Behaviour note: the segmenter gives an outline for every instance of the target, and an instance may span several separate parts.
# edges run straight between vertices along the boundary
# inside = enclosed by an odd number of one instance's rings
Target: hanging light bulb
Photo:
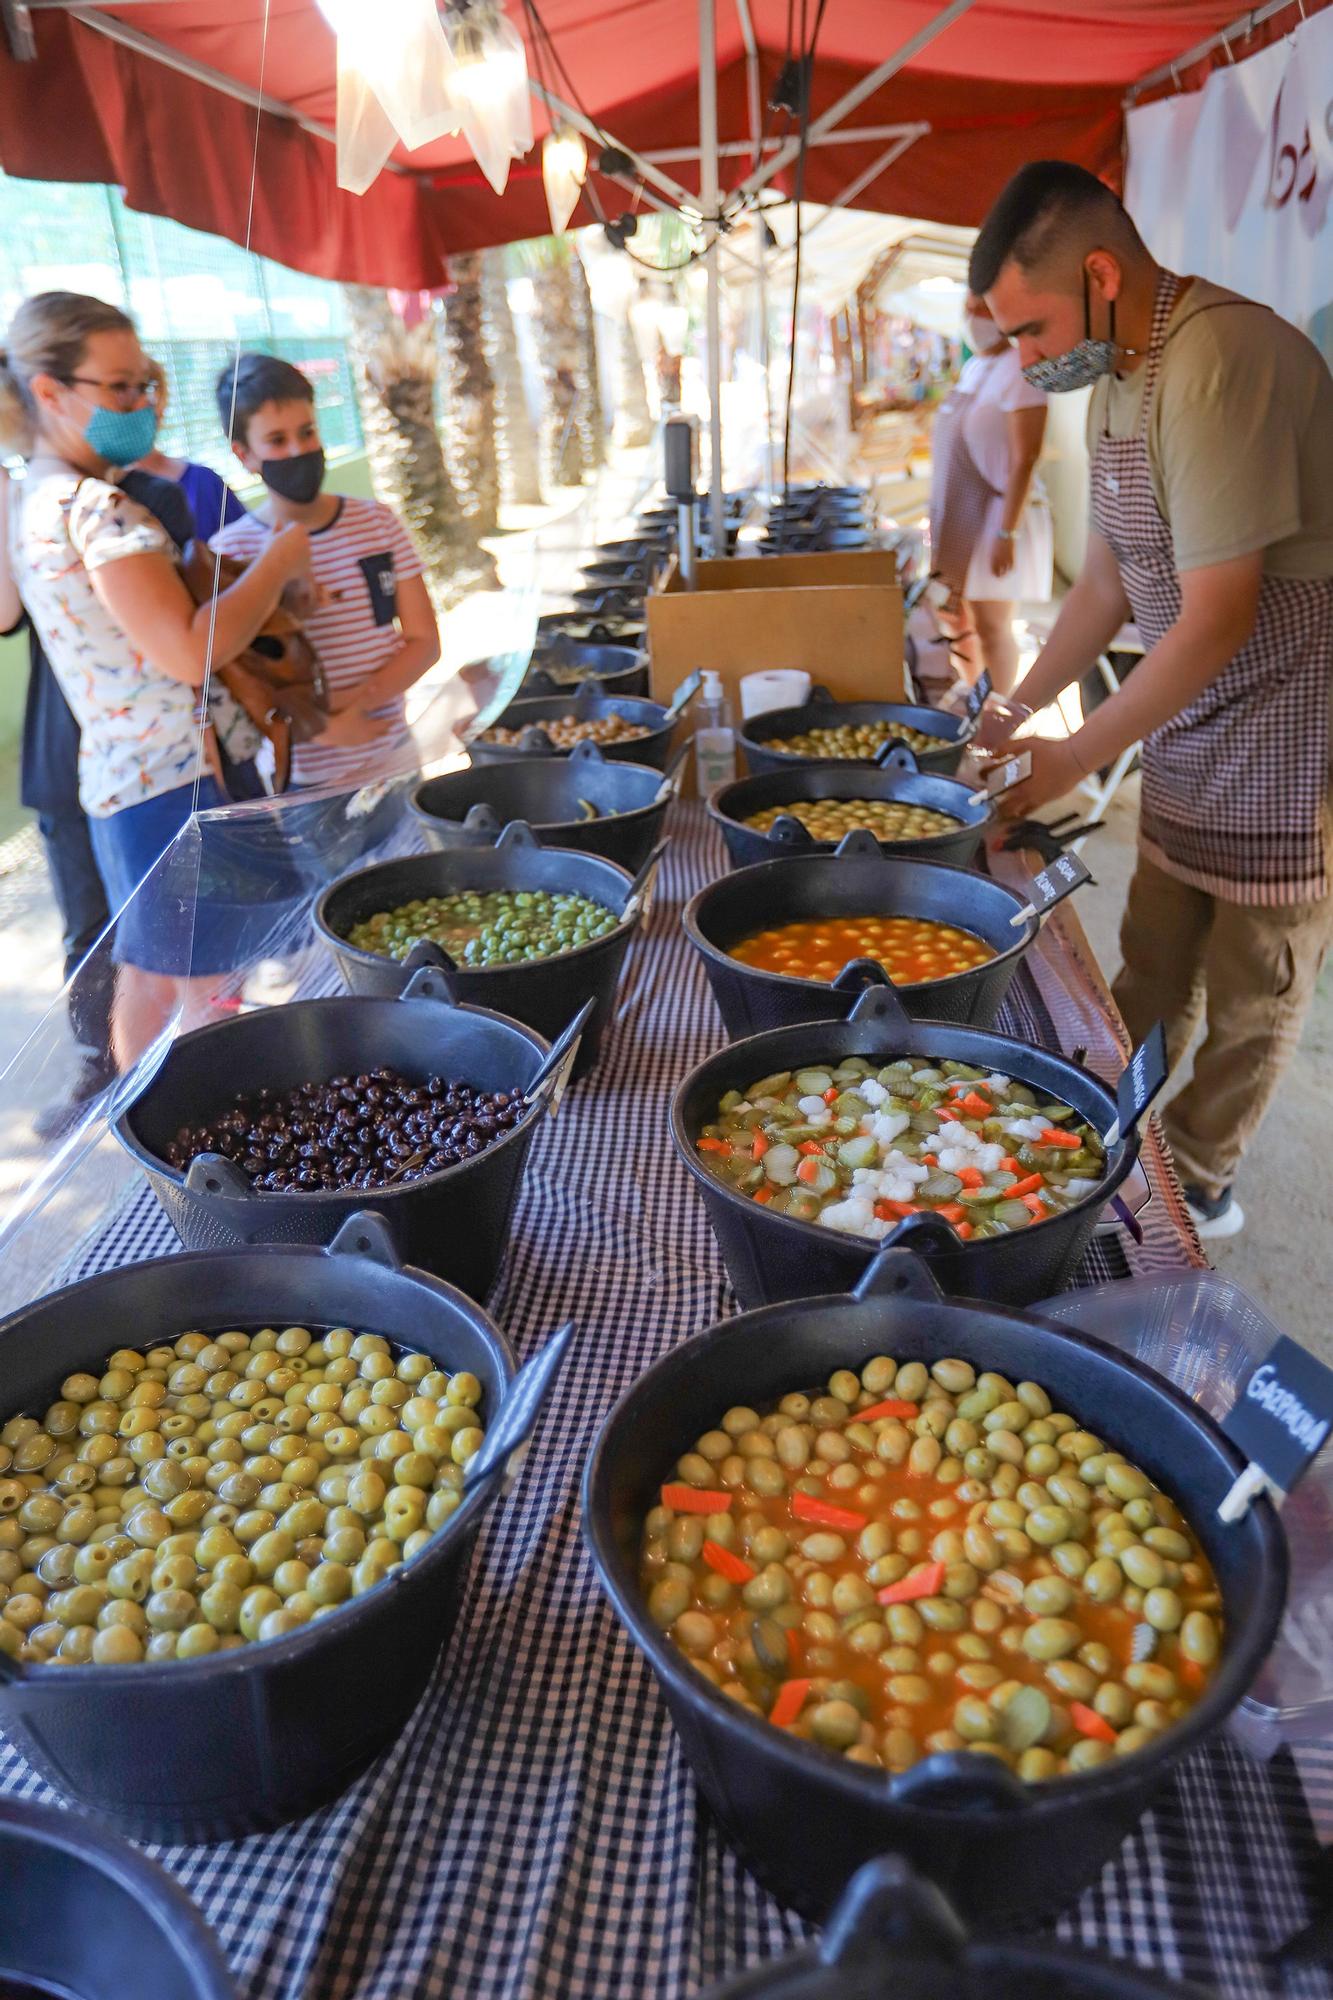
[[[528,152],[534,144],[526,53],[521,36],[493,0],[457,0],[443,15],[444,34],[454,63],[445,84],[457,121],[488,181],[499,195],[506,187],[510,161]]]
[[[337,44],[337,185],[359,194],[370,186],[399,141],[411,151],[459,130],[461,122],[446,88],[452,60],[435,0],[377,0],[373,8],[364,0],[317,0],[320,11],[335,33]]]
[[[543,178],[553,232],[557,235],[563,234],[578,203],[586,178],[588,164],[586,144],[581,133],[566,124],[550,130],[543,143],[542,156]]]

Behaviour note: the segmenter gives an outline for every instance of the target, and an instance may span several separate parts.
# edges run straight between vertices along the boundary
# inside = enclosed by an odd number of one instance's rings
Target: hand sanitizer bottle
[[[718,672],[706,669],[703,679],[694,738],[695,743],[698,793],[704,798],[718,786],[733,781],[736,775],[736,751],[732,712]]]

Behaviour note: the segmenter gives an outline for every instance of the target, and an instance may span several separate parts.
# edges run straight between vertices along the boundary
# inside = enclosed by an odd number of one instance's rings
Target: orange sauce
[[[765,929],[732,947],[728,955],[739,962],[764,971],[817,980],[832,980],[851,959],[869,958],[882,964],[896,984],[911,984],[940,979],[982,965],[997,956],[992,947],[968,931],[932,920],[874,915],[795,921]]]

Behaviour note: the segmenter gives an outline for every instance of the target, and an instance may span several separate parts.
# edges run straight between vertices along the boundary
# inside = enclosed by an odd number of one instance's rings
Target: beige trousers
[[[1231,1184],[1247,1144],[1256,1132],[1300,1036],[1333,931],[1333,897],[1275,908],[1229,902],[1181,882],[1139,854],[1119,935],[1124,965],[1113,985],[1113,995],[1135,1044],[1160,1017],[1166,1026],[1168,1059],[1174,1068],[1183,1057],[1202,1017],[1207,1027],[1189,1082],[1168,1105],[1163,1121],[1181,1179],[1215,1196]]]

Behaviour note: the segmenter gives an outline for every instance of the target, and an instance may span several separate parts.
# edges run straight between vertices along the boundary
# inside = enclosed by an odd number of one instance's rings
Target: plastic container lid
[[[1042,1316],[1079,1328],[1154,1368],[1219,1421],[1228,1414],[1248,1378],[1278,1340],[1280,1331],[1242,1288],[1211,1271],[1194,1271],[1171,1278],[1137,1279],[1065,1294],[1033,1309]],[[1228,1725],[1252,1751],[1268,1756],[1282,1743],[1326,1738],[1333,1730],[1333,1442],[1329,1442],[1281,1510],[1291,1554],[1291,1585],[1277,1645]]]

